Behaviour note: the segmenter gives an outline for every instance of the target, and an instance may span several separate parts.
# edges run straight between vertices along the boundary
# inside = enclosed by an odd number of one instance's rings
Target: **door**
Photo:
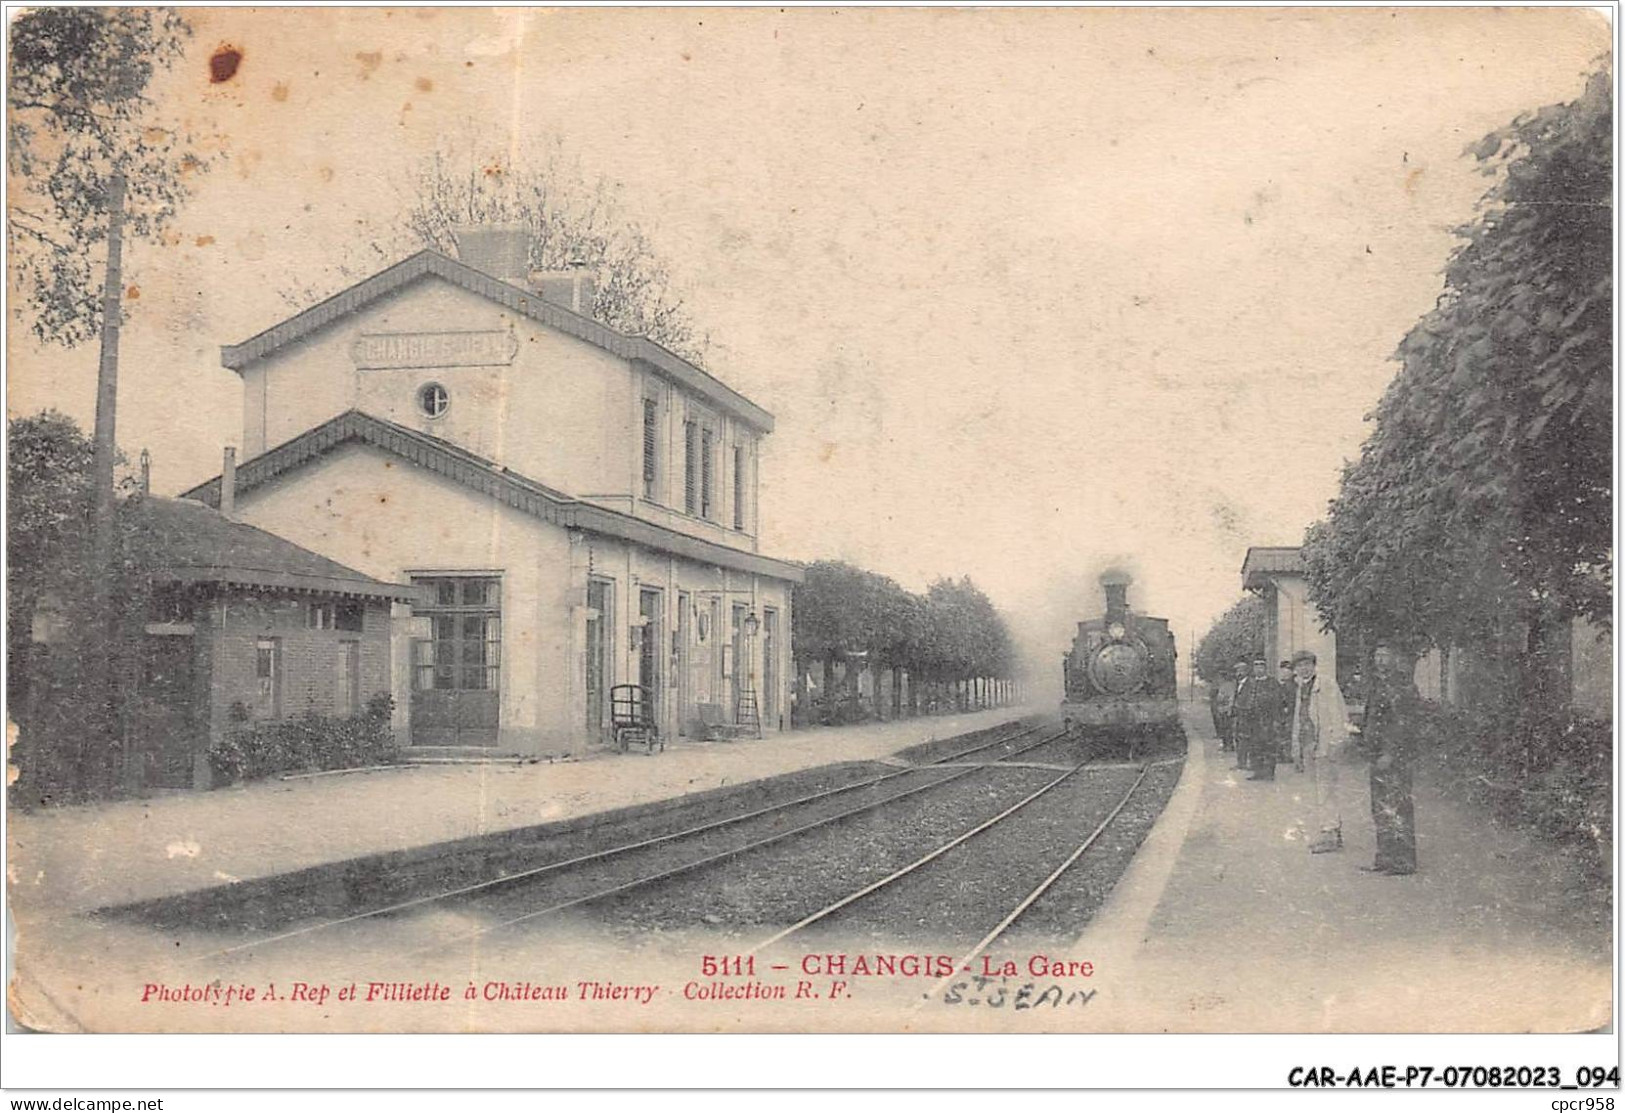
[[[731,606],[728,678],[730,682],[730,695],[729,714],[738,722],[741,695],[749,690],[750,684],[747,674],[748,665],[747,654],[749,648],[745,642],[744,622],[746,608],[738,603]]]
[[[191,636],[149,636],[143,640],[140,682],[140,699],[135,717],[136,748],[142,767],[142,780],[147,786],[189,788],[193,783],[194,756],[199,744],[195,706],[194,642]]]
[[[678,596],[676,633],[673,642],[672,675],[676,678],[678,715],[677,729],[680,734],[686,733],[688,725],[697,715],[692,682],[689,671],[689,661],[691,637],[691,596],[686,592],[680,592]]]
[[[414,583],[432,589],[434,604],[417,608],[413,613],[429,617],[431,636],[415,643],[412,702],[412,744],[417,745],[464,746],[496,746],[500,723],[501,661],[501,581],[496,577],[446,576],[440,577],[414,577]]]
[[[778,659],[779,635],[779,612],[773,608],[764,608],[763,626],[762,713],[763,723],[777,726],[779,721],[778,699],[780,680]]]
[[[613,598],[612,584],[606,580],[593,579],[588,582],[587,599],[587,617],[585,639],[584,687],[586,695],[586,726],[589,738],[601,740],[607,725],[608,713],[609,661]]]

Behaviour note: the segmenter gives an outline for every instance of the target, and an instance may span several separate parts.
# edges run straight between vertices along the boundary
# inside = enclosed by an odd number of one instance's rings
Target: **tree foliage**
[[[126,478],[115,522],[115,559],[112,575],[113,611],[97,606],[92,548],[92,443],[72,420],[53,410],[7,422],[7,695],[9,716],[22,728],[14,758],[21,775],[18,791],[31,802],[85,799],[111,790],[123,731],[117,718],[134,712],[132,671],[140,644],[153,581],[153,561],[157,546],[133,483]],[[92,666],[97,650],[114,660],[113,700]],[[48,619],[49,645],[33,642],[36,616]]]
[[[1258,596],[1247,595],[1227,610],[1203,636],[1195,650],[1196,669],[1201,678],[1212,685],[1232,676],[1234,663],[1241,658],[1251,662],[1265,651],[1265,604]]]
[[[935,581],[923,596],[908,592],[893,580],[840,561],[820,561],[809,565],[795,595],[792,634],[795,657],[804,661],[837,660],[860,656],[882,667],[903,667],[918,675],[943,680],[1009,676],[1014,656],[1005,623],[989,599],[968,579]]]
[[[72,571],[88,561],[92,496],[90,479],[92,444],[71,419],[53,410],[33,416],[13,419],[7,425],[7,564],[8,658],[13,664],[13,679],[19,675],[15,667],[29,643],[34,613],[43,593],[73,591]]]
[[[102,282],[94,249],[106,240],[108,185],[116,172],[126,177],[126,227],[137,235],[152,236],[172,218],[185,193],[188,176],[204,167],[189,141],[147,94],[154,72],[177,61],[192,31],[176,11],[154,8],[39,7],[22,13],[11,23],[8,134],[8,165],[12,186],[8,233],[13,255],[12,279],[37,337],[71,346],[95,337],[100,330]]]
[[[1303,546],[1312,595],[1328,625],[1421,644],[1466,644],[1489,637],[1510,616],[1586,617],[1604,626],[1610,622],[1612,582],[1611,410],[1612,406],[1612,81],[1606,73],[1593,76],[1579,100],[1530,113],[1475,144],[1471,153],[1500,177],[1449,263],[1443,296],[1398,346],[1401,369],[1369,419],[1374,425],[1357,461],[1347,467],[1326,519],[1311,528]]]
[[[529,235],[531,270],[557,270],[583,265],[596,281],[592,316],[624,334],[645,336],[687,359],[700,360],[706,343],[674,289],[670,269],[639,224],[625,212],[614,184],[604,177],[592,178],[554,149],[517,159],[478,156],[471,147],[447,142],[420,159],[404,192],[401,212],[367,244],[366,257],[341,263],[338,269],[349,278],[427,246],[455,257],[455,227],[472,224],[521,225]],[[288,292],[289,300],[305,303],[320,291],[304,288]]]

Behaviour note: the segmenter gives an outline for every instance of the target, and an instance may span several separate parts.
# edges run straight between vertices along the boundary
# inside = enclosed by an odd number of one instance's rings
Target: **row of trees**
[[[805,582],[796,589],[793,614],[793,652],[802,674],[815,667],[821,670],[824,701],[837,701],[835,675],[838,667],[844,668],[848,702],[855,702],[859,674],[867,668],[877,677],[890,670],[893,693],[901,691],[899,672],[907,672],[910,710],[917,714],[923,701],[942,700],[958,705],[968,697],[961,695],[965,682],[1010,679],[1014,666],[1014,649],[1005,623],[989,599],[969,578],[936,580],[923,595],[909,592],[889,578],[840,561],[819,561],[807,567]]]
[[[1612,605],[1612,79],[1600,72],[1573,103],[1543,108],[1487,136],[1471,150],[1488,172],[1500,175],[1447,267],[1444,292],[1398,347],[1401,369],[1370,417],[1373,426],[1357,461],[1348,466],[1327,517],[1309,529],[1303,549],[1312,600],[1342,640],[1368,645],[1379,639],[1462,659],[1452,700],[1424,730],[1445,787],[1570,846],[1606,879],[1611,841],[1611,728],[1572,707],[1571,638],[1608,635]],[[1602,632],[1586,635],[1576,619],[1586,619]]]
[[[1265,603],[1260,597],[1248,595],[1229,608],[1204,635],[1195,649],[1195,668],[1200,677],[1209,684],[1217,684],[1230,677],[1236,660],[1243,659],[1251,662],[1265,651]]]
[[[1449,264],[1443,296],[1398,347],[1402,368],[1379,402],[1360,459],[1347,467],[1327,518],[1310,528],[1303,547],[1312,596],[1329,625],[1414,646],[1499,645],[1523,635],[1515,654],[1523,696],[1562,687],[1549,682],[1560,640],[1552,636],[1576,616],[1609,626],[1612,595],[1612,80],[1599,73],[1576,102],[1531,113],[1481,141],[1473,151],[1489,170],[1505,169]]]

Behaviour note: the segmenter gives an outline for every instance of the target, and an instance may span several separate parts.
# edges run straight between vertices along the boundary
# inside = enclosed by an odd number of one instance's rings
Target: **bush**
[[[207,752],[215,785],[257,780],[287,772],[308,772],[356,768],[393,763],[399,758],[390,724],[394,704],[391,696],[381,693],[370,700],[364,713],[347,717],[323,716],[312,712],[292,718],[254,724],[249,722],[246,708],[236,703],[231,710],[232,727]]]
[[[1421,737],[1437,742],[1430,748],[1440,783],[1449,794],[1486,808],[1505,823],[1524,828],[1571,851],[1600,878],[1610,869],[1612,838],[1612,733],[1609,723],[1576,718],[1563,711],[1528,706],[1510,723],[1430,705],[1428,722]]]

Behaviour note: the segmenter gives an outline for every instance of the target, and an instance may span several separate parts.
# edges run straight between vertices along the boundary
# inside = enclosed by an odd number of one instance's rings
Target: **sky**
[[[154,489],[173,494],[217,472],[221,447],[241,437],[241,386],[217,352],[292,314],[289,291],[342,289],[339,264],[398,223],[413,162],[447,140],[518,162],[556,148],[592,177],[604,176],[665,259],[693,318],[711,338],[706,367],[777,416],[761,464],[762,549],[776,557],[849,560],[921,591],[933,577],[969,575],[1000,606],[1036,668],[1052,666],[1076,621],[1101,609],[1097,572],[1115,563],[1134,570],[1133,606],[1168,618],[1185,642],[1241,596],[1239,569],[1248,545],[1296,544],[1336,491],[1341,464],[1357,454],[1400,338],[1437,299],[1455,236],[1491,184],[1465,148],[1526,110],[1575,98],[1610,44],[1605,16],[1584,9],[497,9],[236,9],[189,9],[195,33],[185,60],[156,84],[160,102],[217,156],[162,243],[132,243],[118,415],[121,447],[154,452]],[[44,349],[9,331],[8,413],[53,407],[92,423],[96,349]],[[207,58],[228,43],[243,59],[230,82],[211,84]]]

